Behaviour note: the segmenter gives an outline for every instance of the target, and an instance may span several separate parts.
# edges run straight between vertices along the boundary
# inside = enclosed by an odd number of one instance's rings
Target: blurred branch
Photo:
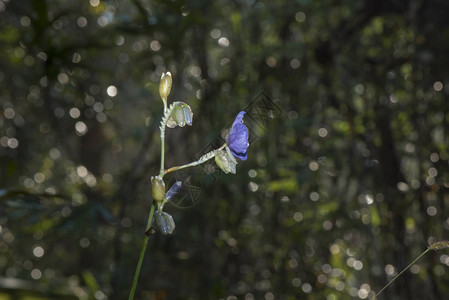
[[[7,200],[16,196],[31,196],[41,198],[51,199],[52,198],[57,198],[64,199],[69,201],[70,200],[68,196],[60,194],[56,194],[44,192],[38,193],[22,188],[17,188],[15,189],[0,189],[0,201]]]

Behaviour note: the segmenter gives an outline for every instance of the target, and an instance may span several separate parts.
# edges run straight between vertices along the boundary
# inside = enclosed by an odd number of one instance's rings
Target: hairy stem
[[[223,149],[226,145],[226,143],[216,150],[211,151],[200,157],[198,160],[184,165],[172,167],[164,171],[164,175],[172,172],[175,171],[186,168],[196,166],[205,162],[215,157],[217,151],[219,151]]]

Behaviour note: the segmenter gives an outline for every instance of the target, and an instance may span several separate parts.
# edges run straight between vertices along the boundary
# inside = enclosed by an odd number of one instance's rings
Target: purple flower
[[[247,127],[243,123],[243,119],[245,112],[241,110],[235,119],[226,139],[226,142],[233,155],[243,161],[247,159],[247,149],[249,145],[248,140],[248,131]]]

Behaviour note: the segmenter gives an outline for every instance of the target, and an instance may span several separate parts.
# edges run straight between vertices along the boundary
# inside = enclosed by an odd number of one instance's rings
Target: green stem
[[[164,114],[167,110],[167,98],[162,98],[164,106]]]
[[[374,299],[376,299],[379,294],[383,291],[394,281],[407,270],[414,264],[423,256],[430,250],[432,250],[429,248],[426,250],[413,261],[397,275],[390,281],[376,294]]]
[[[131,289],[128,300],[133,300],[138,281],[139,276],[145,254],[145,252],[149,239],[149,235],[145,234],[144,240],[142,246],[140,255],[139,260],[137,264],[135,273]],[[145,232],[149,232],[148,231],[151,227],[152,222],[155,209],[155,207],[154,202],[151,207],[151,208]]]

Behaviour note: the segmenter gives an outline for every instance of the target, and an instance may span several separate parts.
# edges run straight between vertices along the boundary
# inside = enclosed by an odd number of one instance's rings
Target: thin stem
[[[205,162],[215,157],[217,151],[219,151],[223,149],[226,145],[226,143],[224,143],[221,147],[217,149],[207,153],[198,159],[198,160],[184,165],[172,167],[164,171],[164,175],[165,175],[174,171],[175,171],[186,168],[196,166]]]
[[[138,281],[139,276],[145,254],[145,252],[149,239],[149,235],[145,235],[141,250],[141,251],[138,263],[136,267],[136,269],[131,289],[128,300],[133,300]],[[151,227],[152,222],[155,209],[155,207],[154,202],[151,207],[145,232],[147,232]]]
[[[164,172],[164,168],[165,150],[165,126],[161,126],[160,130],[161,146],[161,161],[159,177],[160,176],[162,177]]]
[[[383,291],[394,281],[408,269],[415,263],[430,250],[432,250],[429,248],[426,250],[413,261],[397,275],[390,281],[376,294],[374,299],[376,299],[379,294]]]
[[[202,161],[198,160],[194,162],[180,166],[178,166],[172,167],[166,170],[165,169],[164,175],[172,172],[175,171],[186,168],[196,166],[214,157],[215,155],[215,153],[210,152],[210,157]]]

